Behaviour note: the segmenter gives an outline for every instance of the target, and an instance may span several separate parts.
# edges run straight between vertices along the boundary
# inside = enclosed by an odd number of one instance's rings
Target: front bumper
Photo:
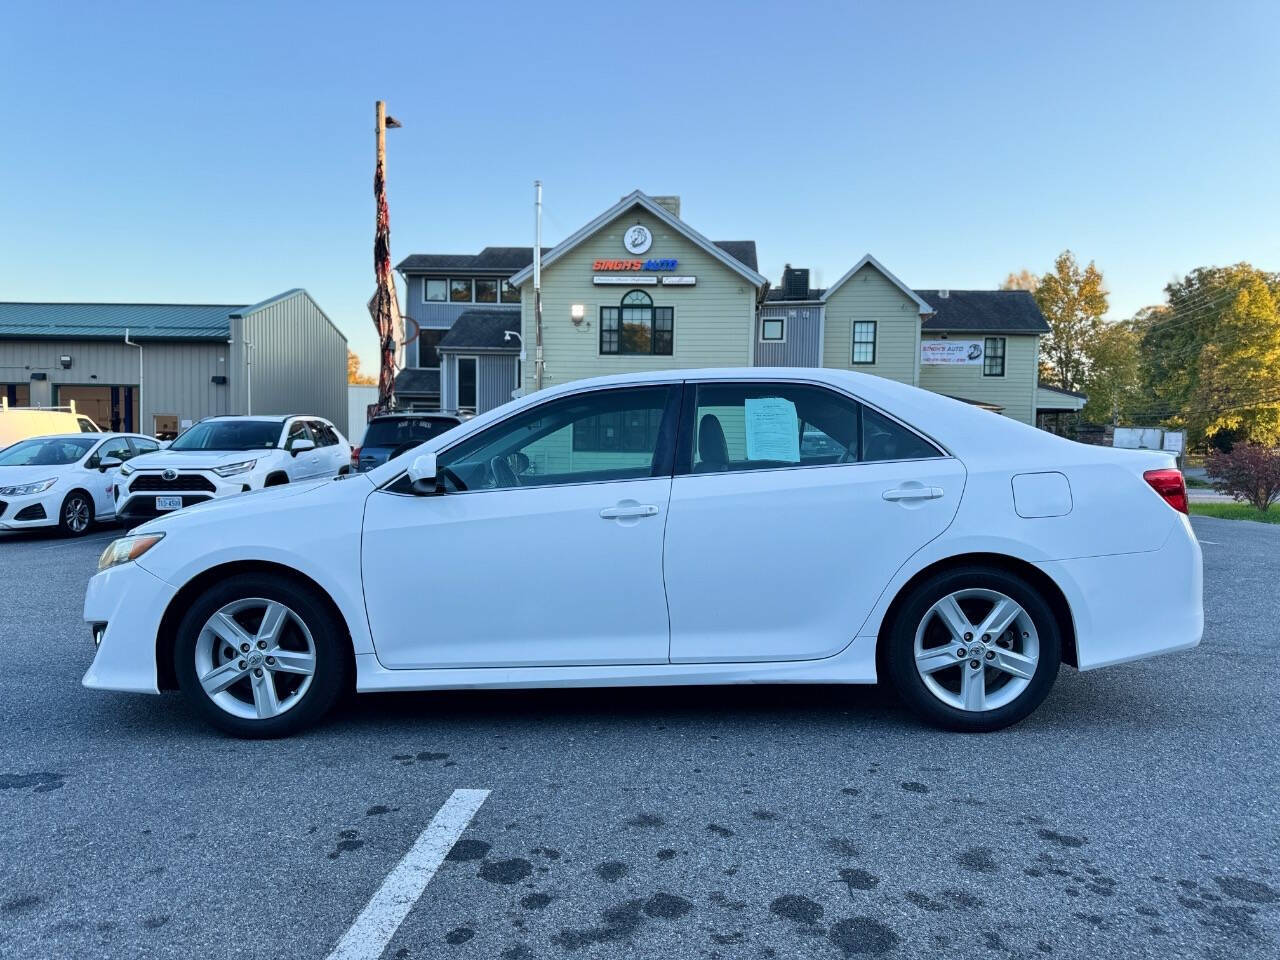
[[[1202,556],[1200,546],[1185,515],[1178,518],[1161,549],[1147,552],[1110,555],[1037,563],[1063,590],[1073,614],[1079,670],[1087,670],[1195,647],[1201,640],[1204,620]]]
[[[0,497],[0,530],[17,530],[58,525],[64,491],[55,489],[41,493],[19,497]]]
[[[156,497],[180,497],[184,508],[194,504],[247,492],[252,486],[252,472],[224,479],[210,470],[181,470],[176,481],[172,483],[164,482],[160,471],[139,471],[117,480],[114,491],[117,516],[124,520],[147,520],[173,511],[156,509]],[[163,487],[159,489],[134,489],[142,485]]]
[[[135,562],[130,562],[97,574],[89,581],[82,616],[90,626],[89,640],[100,639],[93,660],[81,683],[87,688],[144,693],[159,693],[156,644],[161,620],[177,589],[148,571]]]

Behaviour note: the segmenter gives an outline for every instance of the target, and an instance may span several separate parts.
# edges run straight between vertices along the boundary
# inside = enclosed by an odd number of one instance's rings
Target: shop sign
[[[696,284],[696,276],[664,276],[660,278],[662,286],[692,286]]]
[[[592,271],[668,271],[677,269],[678,260],[673,258],[667,259],[652,259],[644,260],[636,259],[620,260],[598,259],[593,262]]]
[[[921,365],[979,365],[983,364],[984,346],[983,341],[949,340],[921,340],[920,357]]]
[[[628,286],[649,285],[657,285],[659,278],[654,276],[604,275],[595,275],[592,280],[594,285],[624,285]]]

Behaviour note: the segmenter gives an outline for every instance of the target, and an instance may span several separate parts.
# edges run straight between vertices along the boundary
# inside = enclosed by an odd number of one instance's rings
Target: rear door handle
[[[915,487],[904,487],[883,491],[882,498],[887,501],[902,501],[936,499],[941,498],[944,494],[943,488],[919,486]]]
[[[658,515],[660,509],[655,505],[630,504],[628,505],[618,505],[601,509],[599,514],[601,518],[609,520],[618,519],[650,517]]]

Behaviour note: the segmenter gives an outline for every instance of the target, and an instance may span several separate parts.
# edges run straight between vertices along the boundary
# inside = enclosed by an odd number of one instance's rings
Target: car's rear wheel
[[[262,738],[286,736],[315,723],[331,708],[346,686],[349,667],[344,634],[317,591],[282,576],[244,574],[219,582],[193,603],[176,631],[174,664],[180,688],[199,713],[214,726],[240,737]]]
[[[85,535],[92,525],[94,516],[92,498],[83,490],[73,490],[65,497],[60,509],[59,518],[59,528],[65,536],[76,537]]]
[[[1061,662],[1061,636],[1053,611],[1037,589],[1023,578],[1001,569],[975,567],[946,570],[918,584],[903,601],[890,630],[883,662],[893,686],[911,708],[929,722],[948,729],[975,733],[1000,729],[1022,720],[1045,699],[1056,678]]]

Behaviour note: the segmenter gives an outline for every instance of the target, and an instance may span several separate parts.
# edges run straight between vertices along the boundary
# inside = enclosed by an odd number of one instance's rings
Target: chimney
[[[949,299],[949,289],[943,288],[938,291],[938,295],[939,299]]]
[[[810,271],[806,268],[793,268],[790,264],[786,264],[784,268],[781,286],[784,300],[806,300],[809,296],[809,285]]]
[[[673,217],[680,218],[680,197],[676,195],[665,195],[663,196],[651,196],[650,199],[655,203],[667,210]]]

